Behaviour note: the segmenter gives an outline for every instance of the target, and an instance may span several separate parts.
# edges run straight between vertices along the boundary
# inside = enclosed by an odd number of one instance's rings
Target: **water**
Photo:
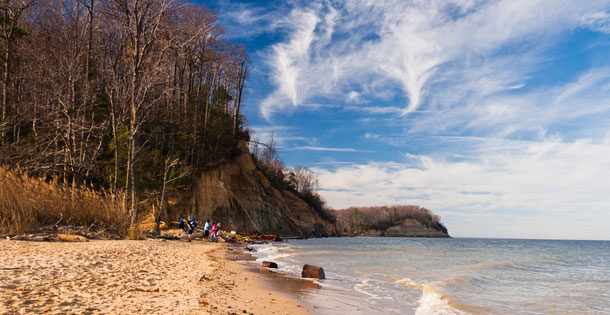
[[[313,312],[323,314],[425,314],[610,314],[610,241],[468,239],[360,238],[334,238],[299,240],[273,244],[255,245],[257,262],[270,259],[280,265],[279,271],[290,277],[299,277],[303,263],[324,267],[327,279],[318,281],[322,288],[317,293],[299,297],[319,306]]]

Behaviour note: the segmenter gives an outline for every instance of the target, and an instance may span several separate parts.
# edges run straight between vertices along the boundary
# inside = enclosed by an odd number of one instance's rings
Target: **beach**
[[[135,241],[99,240],[75,243],[61,242],[32,242],[0,240],[0,314],[44,313],[49,314],[231,314],[307,314],[307,310],[295,300],[264,287],[261,282],[263,275],[249,271],[247,267],[227,258],[227,253],[239,250],[228,248],[226,244],[195,240],[191,242],[156,240]]]

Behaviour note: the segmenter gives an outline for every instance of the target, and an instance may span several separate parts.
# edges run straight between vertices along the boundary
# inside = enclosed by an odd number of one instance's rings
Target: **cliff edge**
[[[305,202],[289,191],[281,191],[272,186],[265,176],[256,168],[245,142],[240,142],[239,147],[241,153],[236,157],[202,173],[196,178],[189,203],[191,211],[200,221],[208,219],[214,222],[220,222],[223,230],[234,230],[240,232],[247,232],[285,236],[312,237],[332,236],[338,234],[335,224],[324,219],[311,207]]]

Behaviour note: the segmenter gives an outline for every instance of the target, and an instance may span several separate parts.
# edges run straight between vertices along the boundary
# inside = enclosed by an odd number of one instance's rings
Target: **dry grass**
[[[123,208],[119,197],[104,191],[99,192],[89,188],[82,188],[76,189],[53,182],[48,182],[43,179],[32,178],[25,175],[10,171],[0,167],[0,233],[15,234],[37,231],[42,226],[54,224],[60,221],[62,225],[89,226],[93,224],[100,228],[111,228],[122,234],[126,231],[129,224],[127,212]]]

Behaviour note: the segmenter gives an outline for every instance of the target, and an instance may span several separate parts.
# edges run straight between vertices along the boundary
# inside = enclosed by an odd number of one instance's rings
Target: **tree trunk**
[[[0,123],[0,145],[4,144],[5,140],[6,130],[8,124],[7,119],[7,86],[9,82],[9,72],[10,50],[10,40],[6,38],[5,43],[4,59],[3,68],[4,72],[3,76],[2,99],[2,120]],[[7,18],[5,14],[5,19]]]

